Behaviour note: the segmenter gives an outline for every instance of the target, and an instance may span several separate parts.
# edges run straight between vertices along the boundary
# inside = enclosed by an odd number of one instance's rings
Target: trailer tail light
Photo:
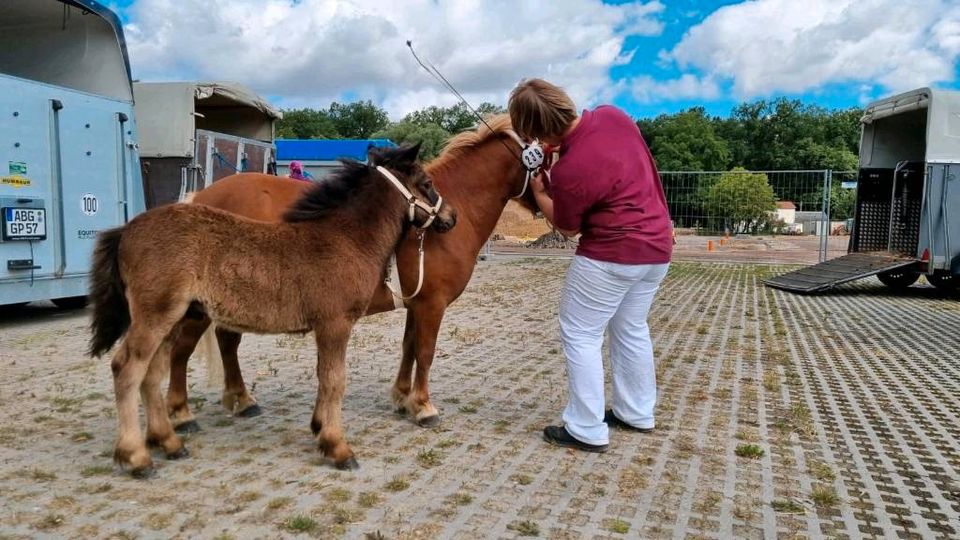
[[[920,272],[924,273],[928,272],[929,267],[930,255],[929,249],[927,247],[922,253],[920,260]]]

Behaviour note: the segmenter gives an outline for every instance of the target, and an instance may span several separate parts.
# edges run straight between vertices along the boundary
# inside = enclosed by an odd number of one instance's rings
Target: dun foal
[[[341,422],[341,407],[345,384],[345,350],[354,323],[364,313],[383,277],[385,264],[410,223],[446,231],[455,225],[455,212],[442,201],[416,159],[420,145],[373,152],[371,166],[346,160],[337,175],[311,188],[287,212],[283,223],[262,223],[202,205],[175,204],[150,210],[122,227],[101,234],[96,246],[90,296],[94,304],[90,353],[99,357],[124,335],[111,364],[118,411],[119,433],[114,458],[138,476],[149,475],[154,465],[140,432],[136,391],[143,397],[147,420],[147,443],[159,445],[171,460],[189,455],[167,417],[160,385],[169,368],[170,353],[182,318],[202,313],[223,327],[242,332],[283,333],[314,331],[318,349],[317,372],[319,387],[311,425],[321,450],[341,469],[359,466],[344,437]]]

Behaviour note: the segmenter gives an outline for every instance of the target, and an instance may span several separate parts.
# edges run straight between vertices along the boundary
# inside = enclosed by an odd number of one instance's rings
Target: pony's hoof
[[[152,464],[143,467],[131,469],[130,473],[133,478],[140,480],[147,480],[155,476],[156,470]]]
[[[438,414],[422,417],[421,419],[417,420],[417,424],[421,427],[427,428],[431,428],[439,426],[441,422],[440,416]]]
[[[396,405],[394,410],[396,414],[401,415],[406,415],[407,411],[407,409],[404,405],[400,404]]]
[[[261,408],[258,404],[254,403],[241,411],[237,412],[235,416],[243,418],[251,418],[259,416],[263,414],[263,410]]]
[[[179,434],[189,434],[196,433],[200,431],[200,427],[196,420],[191,420],[178,425],[174,429],[175,432]]]
[[[166,455],[167,459],[172,460],[177,460],[189,457],[190,453],[188,449],[183,445],[180,449],[172,453]]]
[[[341,462],[335,464],[336,468],[340,470],[357,470],[361,467],[355,457],[352,456]]]

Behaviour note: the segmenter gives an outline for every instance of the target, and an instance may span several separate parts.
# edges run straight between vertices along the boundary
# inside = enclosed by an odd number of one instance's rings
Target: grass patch
[[[327,493],[326,498],[331,501],[336,502],[345,502],[349,501],[352,496],[352,492],[348,489],[337,487],[339,488],[334,488]]]
[[[94,465],[92,466],[88,466],[82,469],[80,473],[82,477],[89,478],[95,476],[100,476],[112,474],[113,470],[114,470],[112,466],[102,465]]]
[[[835,506],[839,502],[839,498],[834,487],[829,485],[820,484],[813,487],[811,493],[811,499],[816,506],[822,508],[827,508]]]
[[[420,465],[425,468],[431,468],[440,465],[443,459],[443,453],[437,450],[431,449],[429,450],[421,450],[417,455],[417,460]]]
[[[539,526],[534,522],[527,520],[522,521],[509,524],[506,528],[516,531],[521,536],[539,536],[540,532]]]
[[[319,523],[310,517],[302,515],[296,515],[285,520],[282,524],[282,528],[288,532],[297,533],[309,533],[314,531],[319,527]]]
[[[266,508],[272,511],[278,510],[287,506],[291,504],[294,500],[290,497],[279,497],[271,500],[267,503]]]
[[[364,508],[372,508],[380,504],[384,499],[384,497],[378,493],[374,492],[361,492],[358,496],[358,505]]]
[[[621,534],[626,534],[629,530],[630,526],[628,522],[620,519],[613,519],[609,524],[607,528],[610,532]]]
[[[462,492],[458,492],[458,493],[451,495],[450,499],[452,503],[458,506],[464,506],[470,504],[474,499],[472,495]]]
[[[524,474],[515,474],[510,476],[510,479],[521,485],[529,485],[534,480],[531,476]]]
[[[394,492],[398,492],[406,490],[409,486],[409,482],[403,475],[399,475],[394,477],[383,486],[388,490]]]
[[[831,467],[825,463],[821,462],[811,462],[809,466],[810,471],[813,476],[822,481],[833,481],[835,478],[835,474]]]
[[[771,502],[772,508],[777,512],[791,514],[804,514],[805,510],[804,506],[798,502],[791,499],[787,499],[785,500],[775,500]]]
[[[509,421],[501,419],[494,422],[494,432],[498,434],[503,434],[507,433],[510,425]]]
[[[37,468],[33,468],[27,475],[32,479],[41,482],[51,481],[57,478],[56,474]]]
[[[466,404],[468,405],[463,405],[458,408],[458,411],[463,414],[474,414],[478,412],[478,408],[474,405]]]
[[[47,514],[38,521],[33,524],[33,528],[43,531],[49,531],[58,528],[65,523],[65,517],[60,514]]]
[[[95,437],[91,433],[87,432],[78,432],[71,437],[72,442],[85,442],[93,439]]]
[[[740,457],[751,459],[760,459],[764,454],[764,450],[756,444],[739,444],[735,450],[735,454]]]
[[[452,439],[445,439],[437,443],[437,448],[444,449],[459,445],[459,440],[451,438]]]

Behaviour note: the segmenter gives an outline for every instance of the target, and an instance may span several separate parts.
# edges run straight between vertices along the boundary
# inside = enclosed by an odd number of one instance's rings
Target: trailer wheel
[[[70,310],[83,308],[87,306],[88,302],[87,296],[77,296],[73,297],[68,297],[52,299],[53,304],[61,309]]]
[[[960,290],[960,278],[949,273],[937,273],[935,274],[926,276],[928,281],[938,289],[948,293],[954,293]]]
[[[901,290],[907,288],[919,279],[920,272],[911,270],[896,270],[877,274],[880,281],[892,289],[897,290]]]

